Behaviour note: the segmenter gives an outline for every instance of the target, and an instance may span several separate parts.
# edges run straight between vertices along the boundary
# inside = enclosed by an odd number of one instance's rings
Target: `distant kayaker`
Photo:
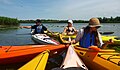
[[[69,35],[72,35],[77,33],[77,29],[76,31],[75,27],[73,27],[73,21],[72,20],[68,20],[68,26],[65,27],[63,33],[61,33],[67,35],[65,34]]]
[[[38,34],[39,33],[44,34],[44,31],[47,31],[47,28],[42,24],[40,19],[38,19],[35,21],[36,25],[30,26],[20,26],[20,28],[26,28],[31,29],[29,28],[34,29],[35,29],[33,34]],[[50,31],[49,30],[49,32],[50,32]]]
[[[75,43],[79,42],[79,46],[83,47],[84,48],[89,48],[91,46],[98,46],[100,48],[106,48],[107,45],[113,43],[112,39],[111,38],[108,42],[104,43],[103,44],[101,36],[97,29],[101,27],[99,19],[95,18],[91,18],[89,21],[89,25],[79,30],[79,31],[75,39],[71,41],[71,43]]]

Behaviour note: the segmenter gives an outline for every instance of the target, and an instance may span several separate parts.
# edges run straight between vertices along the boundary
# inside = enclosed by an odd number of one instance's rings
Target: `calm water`
[[[0,45],[23,45],[30,44],[34,44],[34,42],[32,41],[30,33],[31,29],[27,29],[23,28],[24,29],[9,29],[5,30],[7,29],[1,30],[0,31]],[[120,36],[120,23],[113,23],[115,24],[111,23],[109,23],[105,24],[107,23],[102,23],[103,26],[98,30],[103,32],[108,31],[113,32],[115,33],[111,35],[115,35]],[[67,26],[67,23],[42,23],[50,30],[56,32],[62,32],[65,26]],[[74,23],[74,27],[76,27],[76,29],[79,29],[86,26],[88,24],[86,23]],[[22,26],[30,26],[35,24],[30,24],[28,23],[24,24],[26,23],[23,24],[21,23]]]

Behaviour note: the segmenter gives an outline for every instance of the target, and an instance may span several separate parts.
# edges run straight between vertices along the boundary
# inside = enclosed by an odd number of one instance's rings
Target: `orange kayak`
[[[89,50],[88,48],[75,47],[75,50],[86,65],[90,70],[120,70],[120,53],[115,52],[115,50],[107,49],[97,49],[96,47],[96,50],[94,46],[94,49],[92,46]]]
[[[29,61],[40,53],[46,50],[47,49],[51,51],[50,55],[51,53],[51,55],[55,52],[59,53],[63,50],[67,48],[67,47],[64,46],[66,45],[28,45],[24,46],[0,46],[0,65],[14,63],[25,62]]]

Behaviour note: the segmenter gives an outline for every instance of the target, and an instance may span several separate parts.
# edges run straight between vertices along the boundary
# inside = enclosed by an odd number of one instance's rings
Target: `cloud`
[[[27,16],[29,18],[39,18],[37,17],[43,18],[47,18],[52,19],[50,18],[57,19],[88,19],[92,17],[99,17],[103,16],[107,17],[112,16],[119,16],[120,14],[120,7],[119,9],[120,5],[120,0],[50,0],[52,1],[48,0],[33,0],[35,1],[31,0],[0,0],[0,10],[1,8],[0,14],[4,15],[17,16],[17,17],[23,19],[21,18],[26,18],[27,20]]]
[[[86,19],[93,17],[98,17],[103,16],[101,17],[106,16],[104,17],[108,16],[107,17],[120,15],[119,13],[120,9],[119,6],[120,8],[120,1],[118,0],[114,1],[116,0],[83,0],[85,1],[81,0],[73,0],[75,1],[70,1],[67,3],[65,4],[67,5],[62,5],[62,8],[58,11],[61,12],[59,16],[62,17],[67,18],[68,17],[76,19],[83,18],[81,19],[88,18]]]

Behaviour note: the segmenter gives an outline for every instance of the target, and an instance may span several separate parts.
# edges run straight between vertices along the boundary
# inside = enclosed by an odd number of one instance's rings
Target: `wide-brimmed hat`
[[[89,20],[89,24],[88,27],[101,27],[102,25],[101,26],[100,22],[98,18],[92,18]]]

